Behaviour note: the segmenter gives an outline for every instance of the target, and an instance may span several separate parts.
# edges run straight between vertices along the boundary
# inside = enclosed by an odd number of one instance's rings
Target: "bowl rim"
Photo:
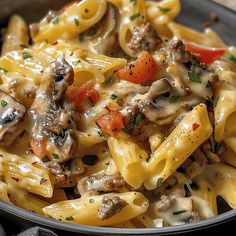
[[[196,230],[204,229],[210,227],[217,225],[236,219],[236,208],[211,218],[197,222],[173,226],[154,228],[120,228],[104,227],[75,224],[67,222],[64,222],[38,215],[32,212],[23,209],[8,203],[0,200],[0,211],[8,213],[13,217],[17,217],[23,219],[27,221],[35,224],[40,227],[43,226],[60,230],[65,231],[88,234],[89,233],[95,235],[102,235],[106,234],[111,235],[156,235],[177,234],[189,232]],[[225,6],[217,2],[213,2],[210,0],[205,1],[206,4],[212,4],[226,11],[230,14],[236,15],[236,11]],[[0,6],[6,4],[6,0],[2,0],[0,3]]]
[[[83,225],[64,222],[38,215],[32,212],[28,211],[7,203],[0,200],[0,209],[12,215],[42,226],[47,226],[45,227],[53,228],[66,231],[84,233],[90,233],[100,235],[108,234],[111,235],[139,235],[146,234],[151,235],[158,234],[162,235],[163,234],[169,234],[184,233],[192,231],[206,228],[211,227],[217,224],[221,224],[231,220],[236,219],[236,208],[229,211],[209,219],[193,223],[185,224],[181,225],[164,227],[156,228],[120,228],[104,227]]]

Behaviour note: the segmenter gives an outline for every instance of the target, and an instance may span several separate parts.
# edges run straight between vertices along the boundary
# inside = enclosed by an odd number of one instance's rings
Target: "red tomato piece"
[[[216,60],[225,54],[225,49],[223,48],[214,48],[206,47],[199,45],[196,44],[191,42],[186,42],[186,50],[194,54],[197,54],[201,56],[201,62],[205,64],[211,64]]]
[[[146,51],[143,51],[137,59],[136,61],[135,61],[131,64],[115,72],[115,76],[120,80],[124,80],[132,82],[132,83],[139,84],[155,76],[157,69],[157,65],[155,61],[150,53]]]
[[[71,87],[67,89],[66,95],[71,102],[75,105],[77,111],[79,112],[83,112],[89,107],[94,106],[98,100],[99,98],[99,94],[95,88],[94,90],[94,84],[90,82],[89,82],[77,87]]]
[[[194,131],[200,127],[200,125],[196,123],[193,123],[192,126],[192,130]]]
[[[46,148],[47,144],[45,140],[38,140],[33,138],[30,140],[30,144],[34,154],[40,158],[43,158],[47,153]]]
[[[116,137],[120,131],[121,130],[124,128],[125,128],[123,121],[123,117],[121,113],[118,111],[111,111],[111,112],[99,118],[96,123],[100,127],[103,132],[111,136]]]

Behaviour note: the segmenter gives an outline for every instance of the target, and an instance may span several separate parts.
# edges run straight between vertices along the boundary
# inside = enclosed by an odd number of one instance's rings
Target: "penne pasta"
[[[126,192],[128,193],[116,194],[112,194],[96,196],[87,197],[76,200],[66,201],[57,203],[44,208],[43,210],[45,214],[54,218],[69,222],[90,225],[110,225],[120,223],[141,214],[147,210],[149,204],[147,199],[140,193],[136,192]],[[97,214],[102,203],[102,199],[106,196],[108,197],[117,196],[121,199],[126,201],[127,205],[119,212],[113,216],[112,215],[109,219],[103,220],[100,219]]]

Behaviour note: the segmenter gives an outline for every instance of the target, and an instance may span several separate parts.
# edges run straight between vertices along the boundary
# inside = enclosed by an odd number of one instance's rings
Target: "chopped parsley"
[[[88,101],[87,99],[89,105],[92,107],[94,107],[94,105],[93,101],[91,97],[88,97]]]
[[[141,121],[142,121],[143,116],[142,115],[141,113],[138,113],[135,119],[134,125],[135,124],[137,126],[139,126]]]
[[[113,94],[109,97],[113,100],[115,100],[117,97],[117,95]]]
[[[41,159],[44,163],[49,161],[49,157],[46,155]]]
[[[8,103],[4,100],[1,100],[1,107],[5,107],[7,104]]]
[[[59,17],[57,16],[51,21],[53,22],[51,23],[55,25],[59,23]]]
[[[81,61],[79,59],[78,61],[74,61],[71,63],[75,66],[77,66]]]
[[[130,0],[130,3],[133,3],[133,5],[136,5],[137,1],[138,0]]]
[[[219,97],[215,98],[217,99],[211,98],[209,96],[207,97],[209,102],[213,105],[214,109],[216,107],[219,100]]]
[[[201,81],[199,77],[196,73],[196,66],[194,63],[191,67],[191,69],[188,73],[189,80],[190,80],[197,83],[201,83]]]
[[[212,88],[213,87],[211,82],[209,81],[208,80],[206,87],[207,88]]]
[[[74,52],[72,51],[69,55],[69,56],[73,56]]]
[[[68,216],[70,217],[66,217],[65,220],[69,221],[73,221],[74,220],[73,216]]]
[[[115,78],[112,76],[111,76],[107,78],[105,82],[107,84],[105,85],[109,85],[113,84],[114,80],[115,82]]]
[[[156,183],[156,187],[159,187],[161,184],[163,180],[163,178],[158,178]]]
[[[80,25],[80,23],[78,19],[74,18],[75,25],[78,26]]]
[[[225,58],[230,60],[235,63],[236,63],[236,57],[231,54],[225,54],[224,58],[225,56]]]
[[[161,12],[166,13],[168,13],[171,9],[170,8],[166,8],[164,7],[158,6],[158,8]]]
[[[129,134],[129,130],[126,128],[122,128],[122,131],[127,134]]]
[[[186,210],[180,210],[182,211],[173,212],[173,215],[177,215],[187,212]]]
[[[31,58],[32,58],[32,56],[30,52],[28,51],[24,51],[23,54],[23,59],[25,60]]]
[[[131,16],[130,17],[131,22],[132,21],[140,17],[140,13],[137,13],[135,14]]]
[[[95,28],[91,28],[90,30],[89,28],[88,34],[89,36],[93,36],[96,35],[97,32]]]
[[[52,154],[53,158],[55,159],[59,159],[59,156],[56,154]]]
[[[28,48],[28,46],[24,44],[20,44],[20,47],[23,48]]]
[[[84,41],[84,33],[80,33],[79,36],[79,41],[82,42]]]
[[[168,101],[170,102],[168,103],[175,103],[179,102],[180,98],[180,96],[171,96]]]
[[[201,79],[200,81],[199,75],[198,77],[195,73],[192,72],[190,72],[188,73],[189,79],[190,80],[197,83],[201,83]]]

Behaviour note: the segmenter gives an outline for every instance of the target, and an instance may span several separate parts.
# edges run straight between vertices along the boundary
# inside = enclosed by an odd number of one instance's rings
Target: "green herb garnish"
[[[59,156],[56,154],[52,154],[53,158],[55,159],[59,159]]]
[[[57,16],[51,21],[53,22],[51,23],[55,25],[59,23],[59,17]]]
[[[187,212],[186,210],[180,210],[182,211],[173,212],[173,215],[177,215]]]
[[[20,44],[20,47],[23,48],[28,48],[28,46],[24,44]]]
[[[135,14],[131,16],[130,17],[131,22],[132,21],[140,17],[140,13],[137,13]]]
[[[97,32],[95,28],[91,28],[88,32],[88,35],[91,36],[97,35],[96,34]]]
[[[49,161],[49,157],[46,155],[41,159],[44,163]]]
[[[73,221],[74,220],[73,216],[68,216],[70,217],[66,217],[65,220],[69,221]]]
[[[26,51],[24,51],[23,54],[23,58],[24,60],[30,58],[32,58],[32,56],[30,52]]]
[[[91,97],[88,97],[88,101],[87,99],[89,105],[92,107],[94,107],[94,105],[93,101]]]
[[[142,116],[143,117],[141,113],[138,113],[135,119],[135,122],[134,122],[136,126],[140,126],[139,125],[142,120]]]
[[[236,63],[236,57],[231,54],[225,54],[224,58],[225,56],[225,58],[230,60],[235,63]]]
[[[162,184],[163,178],[158,178],[156,183],[156,187],[158,187]]]
[[[111,76],[107,78],[105,82],[106,84],[107,85],[111,85],[115,80],[116,79],[112,76]]]
[[[76,26],[79,26],[80,24],[79,20],[75,18],[74,21]]]
[[[79,36],[79,41],[82,42],[84,41],[84,33],[80,33]]]
[[[166,13],[168,13],[171,9],[170,8],[166,8],[164,7],[158,6],[158,8],[161,12]]]
[[[70,56],[73,56],[74,52],[72,52],[68,55]]]
[[[197,75],[191,71],[188,73],[189,80],[190,80],[197,83],[201,83],[201,81],[198,75]]]
[[[129,134],[129,130],[126,128],[122,128],[122,131],[127,134]]]
[[[5,100],[1,100],[1,107],[3,107],[7,106],[7,102]]]
[[[71,63],[75,66],[77,66],[81,61],[79,59],[78,61],[74,61]]]
[[[208,80],[206,87],[207,88],[212,88],[213,87],[211,82],[209,81]]]
[[[109,97],[113,100],[115,100],[117,97],[117,95],[113,94]]]
[[[180,98],[180,96],[171,96],[168,101],[170,102],[168,103],[175,103],[179,102]]]
[[[219,100],[219,97],[215,98],[217,99],[211,98],[209,96],[207,97],[209,102],[213,105],[214,109],[216,107]]]

